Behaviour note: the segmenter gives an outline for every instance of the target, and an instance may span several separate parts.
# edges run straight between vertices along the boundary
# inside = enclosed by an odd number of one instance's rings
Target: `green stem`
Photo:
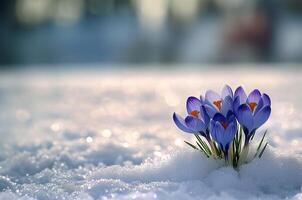
[[[245,144],[244,142],[244,146],[243,148],[239,159],[239,163],[242,164],[246,162],[249,150],[249,139],[246,139]]]
[[[206,137],[206,139],[210,146],[213,156],[214,157],[216,157],[218,154],[216,148],[215,148],[212,140],[208,137]]]

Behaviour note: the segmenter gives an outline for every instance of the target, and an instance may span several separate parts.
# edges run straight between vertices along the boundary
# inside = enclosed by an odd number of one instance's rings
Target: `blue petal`
[[[253,90],[249,95],[248,98],[248,102],[253,102],[258,103],[261,98],[261,94],[259,90],[257,89]]]
[[[205,98],[208,103],[213,104],[213,102],[221,99],[220,95],[214,91],[210,90],[208,90],[205,95]]]
[[[219,144],[223,144],[224,142],[224,138],[223,138],[225,131],[225,130],[221,124],[220,122],[215,122],[215,126],[214,130],[216,135],[216,140]]]
[[[203,105],[205,102],[205,100],[203,96],[201,94],[200,96],[200,100]]]
[[[223,100],[222,105],[220,112],[225,116],[226,116],[229,111],[233,111],[233,101],[231,97],[229,96],[228,96]]]
[[[238,95],[234,100],[233,104],[233,108],[234,112],[236,112],[238,108],[241,104],[240,103],[240,98]]]
[[[226,102],[231,105],[233,104],[233,99],[229,96],[228,96],[223,100]]]
[[[270,106],[266,106],[264,107],[255,115],[254,122],[254,129],[257,129],[258,128],[265,123],[268,119],[270,115],[271,111],[271,107]]]
[[[227,85],[226,84],[222,90],[221,94],[221,98],[224,99],[228,96],[231,96],[229,97],[233,98],[233,92],[231,88],[229,88],[231,87]]]
[[[214,141],[215,140],[216,142],[217,139],[216,134],[215,130],[216,132],[215,128],[215,124],[216,122],[215,121],[211,119],[210,124],[210,128],[209,126],[210,133]]]
[[[210,118],[214,118],[213,117],[218,111],[212,106],[206,104],[205,106],[204,104],[204,107],[206,111]]]
[[[226,118],[220,113],[216,113],[213,118],[214,121],[223,122],[227,122]]]
[[[189,116],[185,118],[185,122],[188,128],[196,132],[196,133],[201,131],[204,132],[205,132],[205,125],[202,120],[199,119],[191,116]]]
[[[262,98],[264,106],[265,105],[271,105],[271,101],[269,96],[267,94],[263,93]]]
[[[232,141],[233,141],[234,138],[237,131],[237,125],[235,121],[235,123],[233,122],[232,124],[231,122],[225,131],[224,138],[224,145],[226,145],[230,143]]]
[[[188,128],[183,118],[177,114],[175,112],[173,115],[173,119],[175,123],[178,128],[185,132],[191,133],[195,133],[194,131]]]
[[[231,112],[228,112],[226,119],[227,119],[227,123],[230,123],[228,124],[235,122],[236,124],[236,119],[234,113],[230,111]]]
[[[200,100],[197,98],[192,96],[188,98],[186,104],[188,114],[189,114],[193,111],[195,110],[200,111],[200,109],[201,105],[202,105]]]
[[[210,118],[207,112],[206,111],[204,104],[201,108],[201,112],[200,115],[201,113],[201,118],[202,118],[206,126],[208,127],[210,120]]]
[[[227,119],[223,118],[225,117],[219,113],[217,113],[211,121],[211,126],[214,126],[211,133],[215,138],[215,140],[225,148],[227,144],[229,144],[233,139],[237,130],[237,123],[233,115],[231,115],[230,120],[227,121],[231,121],[230,122],[227,128],[225,130],[220,122],[226,122]],[[214,121],[215,123],[215,124],[213,123]],[[218,121],[215,121],[216,120]]]
[[[263,99],[261,98],[258,103],[254,111],[253,115],[255,116],[259,111],[260,110],[263,108]]]
[[[253,128],[253,117],[250,109],[246,104],[242,104],[244,105],[239,106],[238,110],[236,114],[237,114],[236,116],[239,123],[243,126],[249,130],[249,132],[251,132]]]
[[[247,96],[243,88],[241,86],[237,88],[234,94],[234,98],[236,98],[238,95],[239,99],[240,105],[246,102],[247,98]]]
[[[213,120],[211,120],[210,131],[210,133],[213,139],[214,140],[220,144],[222,131],[223,131],[223,128],[220,123]]]

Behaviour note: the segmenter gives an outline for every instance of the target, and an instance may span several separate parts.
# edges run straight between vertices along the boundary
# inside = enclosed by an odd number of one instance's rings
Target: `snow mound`
[[[259,199],[282,199],[291,198],[296,199],[301,196],[302,178],[302,158],[298,155],[290,157],[281,154],[272,148],[264,154],[263,159],[256,159],[252,162],[244,165],[237,171],[229,167],[225,167],[223,163],[202,157],[199,152],[180,152],[171,157],[158,161],[146,162],[139,166],[124,167],[116,166],[105,167],[97,170],[89,177],[93,179],[110,179],[122,181],[128,187],[124,187],[123,191],[127,191],[127,195],[118,193],[110,195],[103,199],[197,199]],[[130,191],[128,184],[132,185]]]
[[[272,147],[269,147],[261,159],[256,158],[253,162],[244,165],[237,171],[230,167],[225,166],[224,162],[206,158],[199,152],[191,150],[180,151],[173,154],[169,154],[160,158],[146,159],[141,165],[101,165],[97,166],[93,165],[88,165],[84,167],[73,168],[69,168],[65,165],[57,165],[50,157],[48,161],[43,160],[37,165],[42,167],[34,167],[29,164],[34,162],[28,154],[19,155],[10,161],[6,171],[1,173],[7,176],[0,176],[0,199],[39,199],[43,200],[54,199],[152,199],[186,199],[190,200],[197,199],[286,199],[300,200],[302,196],[302,156],[297,154],[289,156],[281,153]],[[9,179],[8,174],[13,178]]]

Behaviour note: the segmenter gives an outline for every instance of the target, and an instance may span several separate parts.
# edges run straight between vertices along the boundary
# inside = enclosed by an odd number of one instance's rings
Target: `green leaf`
[[[201,144],[204,149],[205,150],[206,150],[209,155],[212,155],[212,153],[210,149],[206,143],[201,139],[199,135],[195,134],[195,136],[200,144]]]
[[[262,138],[258,146],[257,150],[258,152],[260,148],[267,133],[267,129],[264,133]]]
[[[215,141],[212,141],[213,146],[214,150],[215,151],[217,156],[220,158],[221,158],[221,152],[220,148],[218,148]]]
[[[222,151],[219,146],[218,144],[214,143],[215,144],[215,148],[216,148],[219,154],[219,157],[222,158]]]
[[[205,149],[200,148],[202,149],[200,149],[194,145],[189,142],[185,141],[184,140],[185,143],[194,149],[200,151],[204,154],[205,154],[205,156],[209,157],[205,151],[203,150]]]
[[[266,142],[265,146],[263,148],[258,157],[261,158],[268,144],[268,142]]]
[[[255,133],[253,133],[250,139],[251,140],[253,140]]]
[[[236,164],[236,141],[234,140],[233,144],[232,142],[232,146],[233,154],[231,160],[234,167]]]
[[[266,130],[263,135],[261,141],[260,141],[256,150],[256,152],[254,156],[255,158],[259,152],[259,151],[261,147],[265,137],[267,133],[267,130]]]
[[[184,141],[185,143],[194,149],[199,150],[196,146],[186,141]]]
[[[201,152],[202,151],[209,159],[210,156],[208,154],[198,142],[196,140],[196,143],[199,147]]]
[[[240,132],[239,139],[239,143],[238,144],[240,145],[240,149],[241,149],[242,137],[243,133],[242,135],[242,128],[240,126]]]

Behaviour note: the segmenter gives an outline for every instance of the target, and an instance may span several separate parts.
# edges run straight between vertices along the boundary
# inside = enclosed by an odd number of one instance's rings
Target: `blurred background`
[[[35,65],[44,66],[55,64],[77,64],[86,63],[119,64],[147,64],[162,63],[166,64],[187,63],[302,63],[302,0],[297,0],[175,0],[2,0],[0,6],[0,68],[6,68]]]

